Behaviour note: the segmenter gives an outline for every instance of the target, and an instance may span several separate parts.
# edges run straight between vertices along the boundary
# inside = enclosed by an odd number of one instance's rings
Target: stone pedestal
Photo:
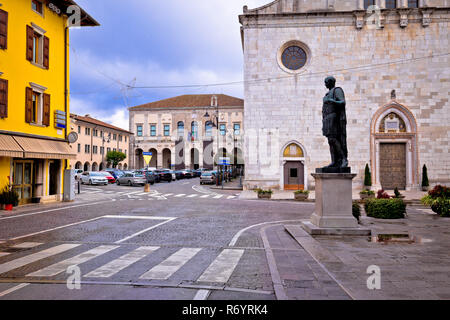
[[[356,174],[346,173],[316,173],[311,175],[315,178],[315,211],[312,216],[310,222],[303,223],[303,226],[308,233],[315,235],[371,235],[370,229],[366,229],[360,228],[356,219],[352,214],[352,181],[356,176]]]

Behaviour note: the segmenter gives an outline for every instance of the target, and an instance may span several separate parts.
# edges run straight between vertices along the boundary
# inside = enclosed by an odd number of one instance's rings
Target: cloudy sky
[[[71,112],[83,115],[88,114],[128,130],[128,115],[126,107],[142,104],[183,94],[223,93],[243,98],[243,85],[166,89],[141,89],[125,90],[125,85],[132,84],[139,86],[162,86],[222,83],[242,80],[243,58],[238,17],[244,5],[253,8],[270,2],[270,0],[132,0],[126,1],[112,0],[80,0],[76,2],[95,18],[102,26],[71,30]]]

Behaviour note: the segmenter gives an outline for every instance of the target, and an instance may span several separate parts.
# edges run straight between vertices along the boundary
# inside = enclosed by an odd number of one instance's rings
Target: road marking
[[[62,272],[66,271],[69,266],[75,266],[79,265],[106,253],[119,247],[120,246],[114,246],[106,245],[104,246],[100,246],[85,252],[47,267],[32,273],[31,273],[26,276],[37,277],[47,277],[54,276]]]
[[[168,197],[174,195],[173,193],[167,193],[169,194],[164,194],[163,197]]]
[[[171,276],[190,260],[199,252],[202,250],[198,248],[183,248],[178,251],[162,262],[158,265],[154,267],[139,278],[144,279],[150,279],[167,280]]]
[[[2,297],[16,291],[29,285],[29,283],[25,283],[18,285],[11,288],[2,292],[0,292],[0,297]]]
[[[232,199],[236,198],[236,196],[228,196],[227,199]]]
[[[290,222],[300,222],[303,220],[282,220],[284,221],[279,221],[265,222],[253,225],[247,227],[242,229],[237,233],[235,235],[230,242],[228,246],[231,247],[235,246],[239,238],[243,233],[252,228],[265,225],[268,224],[272,224]],[[253,201],[255,200],[251,200],[249,201]]]
[[[1,252],[0,253],[0,257],[5,256],[10,254],[11,253]]]
[[[36,246],[42,245],[42,243],[32,242],[26,242],[22,243],[12,246],[12,248],[18,248],[22,249],[31,248],[38,247]]]
[[[225,195],[218,195],[213,197],[215,198],[213,199],[219,199],[223,197]]]
[[[74,248],[80,246],[80,244],[62,244],[30,255],[10,261],[6,263],[0,265],[0,274],[5,273],[18,268],[22,267],[26,265],[49,257],[69,250]]]
[[[167,220],[174,219],[176,218],[170,217],[151,216],[135,216],[117,215],[105,215],[107,216],[102,216],[102,218],[121,219],[133,219],[152,220]]]
[[[199,197],[201,198],[207,198],[211,196],[212,195],[207,194],[209,195],[205,195]]]
[[[175,218],[167,218],[167,220],[153,226],[138,232],[132,235],[120,240],[115,242],[117,244],[118,244],[122,243],[139,235],[147,232],[160,226],[172,221],[173,220],[177,219]]]
[[[146,192],[144,192],[136,194],[136,196],[148,195],[150,193]]]
[[[140,247],[129,253],[124,255],[119,258],[108,263],[85,275],[85,277],[100,278],[107,278],[112,276],[124,269],[135,263],[155,251],[161,247],[147,247],[143,246],[145,247]]]
[[[213,282],[226,283],[229,279],[244,253],[244,250],[232,249],[224,249],[220,254],[211,264],[204,272],[197,281],[208,282]]]
[[[199,196],[197,194],[193,194],[186,197],[187,198],[193,198]]]
[[[182,197],[186,195],[187,194],[179,194],[174,197]]]
[[[193,300],[207,300],[210,294],[210,292],[211,291],[202,289],[198,291],[197,292],[195,296],[194,296]]]
[[[44,213],[52,212],[57,211],[65,210],[75,208],[100,204],[108,203],[111,201],[107,200],[109,201],[103,201],[91,203],[87,203],[78,205],[62,207],[58,208],[41,211],[32,213],[18,215],[16,216],[6,217],[0,218],[0,221],[3,220],[18,218],[30,216],[39,214]]]

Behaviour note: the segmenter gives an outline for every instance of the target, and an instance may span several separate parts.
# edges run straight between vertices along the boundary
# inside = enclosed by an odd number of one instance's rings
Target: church
[[[317,169],[331,163],[328,141],[322,134],[322,113],[323,99],[327,91],[323,81],[328,75],[337,78],[336,86],[344,89],[346,102],[348,159],[352,172],[358,174],[353,183],[353,189],[362,188],[366,163],[370,167],[373,189],[419,190],[421,186],[422,168],[427,165],[430,184],[450,184],[450,68],[449,51],[450,1],[446,0],[335,0],[276,0],[262,7],[251,9],[246,6],[239,17],[244,58],[244,88],[245,164],[245,189],[261,188],[287,190],[314,189],[314,180],[311,175]]]

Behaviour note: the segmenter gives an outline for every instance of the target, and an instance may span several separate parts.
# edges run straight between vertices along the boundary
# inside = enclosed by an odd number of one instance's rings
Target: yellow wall
[[[8,186],[9,181],[8,178],[10,175],[10,168],[11,158],[7,157],[0,157],[0,193],[7,184]]]
[[[1,5],[0,9],[8,12],[8,41],[6,50],[0,49],[0,72],[4,72],[0,77],[9,81],[8,99],[8,117],[0,120],[0,130],[10,131],[64,139],[64,129],[60,135],[54,125],[54,110],[64,111],[64,49],[65,17],[56,14],[44,5],[44,16],[39,15],[31,9],[31,0],[0,0]],[[51,95],[50,127],[33,126],[25,122],[25,88],[30,86],[30,81],[48,88],[45,92]],[[43,69],[31,64],[26,58],[26,26],[32,22],[46,31],[45,35],[50,39],[49,70]],[[69,109],[67,114],[69,118]]]

